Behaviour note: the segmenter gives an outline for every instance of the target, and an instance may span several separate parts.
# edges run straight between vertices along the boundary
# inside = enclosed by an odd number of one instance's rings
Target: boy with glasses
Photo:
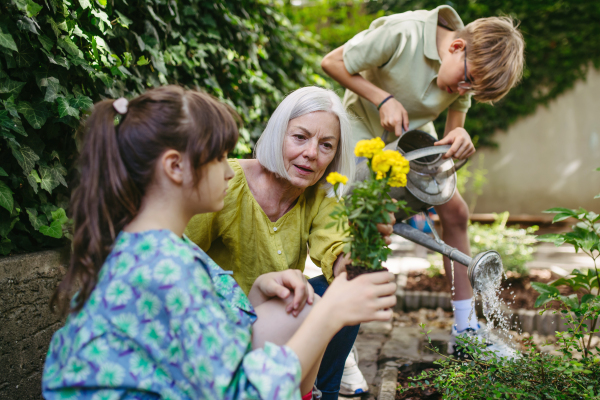
[[[443,137],[436,145],[452,145],[444,157],[462,159],[470,157],[475,151],[471,138],[463,127],[472,96],[478,101],[491,104],[505,96],[519,81],[522,75],[524,60],[524,39],[510,17],[495,17],[478,19],[465,27],[455,10],[448,6],[441,6],[431,11],[423,10],[392,15],[374,20],[369,29],[359,33],[344,45],[325,56],[321,64],[324,71],[346,88],[344,105],[356,115],[353,125],[353,137],[355,141],[380,137],[387,143],[397,139],[405,131],[418,128],[438,137],[432,123],[444,110],[449,109]],[[448,203],[435,207],[443,227],[443,241],[467,254],[470,254],[467,234],[468,206],[457,191]],[[477,335],[479,327],[471,302],[473,294],[467,275],[467,269],[459,266],[455,270],[455,294],[453,300],[455,311],[455,324],[452,331],[454,336],[461,334]],[[358,378],[355,370],[344,374],[341,393],[347,394],[364,385]],[[449,259],[443,258],[447,279],[451,279]],[[490,348],[506,354],[499,342]],[[356,382],[345,384],[346,376],[354,376]]]

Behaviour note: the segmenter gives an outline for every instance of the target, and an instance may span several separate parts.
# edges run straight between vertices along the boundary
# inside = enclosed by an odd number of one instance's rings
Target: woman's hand
[[[258,277],[254,283],[249,293],[248,297],[254,308],[272,298],[277,297],[283,299],[287,299],[293,292],[293,300],[288,303],[286,311],[297,317],[307,303],[312,305],[314,300],[314,291],[312,287],[304,276],[301,271],[293,269],[281,271],[264,274]]]
[[[408,113],[401,103],[394,98],[391,98],[382,105],[379,111],[381,124],[384,129],[389,132],[394,132],[397,137],[401,137],[403,130],[408,132],[409,122]]]
[[[460,160],[465,159],[473,155],[476,151],[469,134],[464,128],[459,127],[452,130],[442,139],[434,143],[435,146],[452,144],[450,150],[444,154],[443,158],[447,159],[452,157]]]
[[[366,273],[348,282],[345,271],[339,275],[328,288],[317,307],[329,307],[329,315],[340,327],[354,325],[375,320],[382,321],[389,320],[392,316],[392,308],[396,303],[395,291],[397,287],[394,275],[386,271],[372,273]]]

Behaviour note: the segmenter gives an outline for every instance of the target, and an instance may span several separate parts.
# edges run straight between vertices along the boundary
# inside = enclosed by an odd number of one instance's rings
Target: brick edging
[[[532,310],[524,309],[512,310],[505,307],[502,312],[510,318],[510,326],[514,329],[520,329],[522,333],[526,332],[531,334],[535,332],[542,335],[552,335],[557,331],[563,332],[568,330],[561,317],[560,313],[546,312],[542,315],[539,314],[539,310]],[[397,311],[415,311],[421,308],[432,309],[441,308],[445,311],[452,311],[451,300],[450,293],[443,292],[411,291],[405,290],[406,280],[407,275],[405,273],[397,274],[397,280],[398,288],[396,292],[397,302],[395,309]],[[484,317],[480,303],[475,306],[479,317]],[[600,320],[598,324],[600,327]]]

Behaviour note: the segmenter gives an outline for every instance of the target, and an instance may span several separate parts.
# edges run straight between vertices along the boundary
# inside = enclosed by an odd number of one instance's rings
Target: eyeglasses
[[[464,67],[464,80],[459,82],[458,85],[459,88],[468,91],[472,91],[473,87],[472,83],[468,77],[467,66],[467,49],[465,46]]]

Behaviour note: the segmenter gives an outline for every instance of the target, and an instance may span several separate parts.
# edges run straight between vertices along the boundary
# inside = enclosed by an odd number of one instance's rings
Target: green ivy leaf
[[[130,24],[131,25],[133,21],[127,17],[117,10],[115,10],[116,13],[119,17],[119,24],[125,28],[128,28]]]
[[[3,104],[6,110],[14,117],[20,118],[18,116],[18,112],[15,105],[14,100],[14,95],[11,95],[8,99],[3,102]]]
[[[9,141],[9,147],[11,147],[12,153],[16,160],[23,170],[24,175],[28,175],[35,166],[35,162],[39,160],[39,156],[29,147],[24,145],[22,146],[16,145]]]
[[[149,4],[147,7],[147,8],[153,19],[158,22],[162,25],[167,26],[167,25],[161,18],[157,16],[153,9]]]
[[[68,115],[78,118],[79,116],[79,111],[75,108],[72,107],[67,99],[63,97],[58,97],[56,101],[58,105],[58,109],[59,117],[64,117]]]
[[[64,36],[64,37],[58,39],[57,44],[62,48],[69,54],[76,57],[82,58],[84,57],[82,52],[77,46],[68,36]]]
[[[42,34],[41,33],[38,37],[38,39],[42,45],[42,46],[46,51],[50,52],[54,46],[54,41],[48,37]]]
[[[44,101],[52,103],[57,98],[62,87],[60,84],[58,79],[54,77],[48,77],[47,80],[47,84],[46,91],[44,99]]]
[[[52,173],[50,167],[40,167],[41,178],[41,182],[40,184],[41,188],[52,194],[52,190],[59,186],[59,182],[56,178],[55,174]]]
[[[105,8],[107,4],[107,0],[96,0],[99,5],[104,8]]]
[[[57,38],[59,37],[61,33],[57,23],[56,23],[52,17],[48,16],[46,18],[47,21],[50,25],[52,30]]]
[[[106,74],[104,73],[96,73],[96,77],[100,79],[103,84],[109,88],[110,88],[113,86],[114,82],[112,78]]]
[[[39,232],[47,236],[59,239],[60,238],[62,237],[62,224],[58,221],[54,221],[49,225],[51,226],[42,226],[40,227]]]
[[[72,107],[85,111],[89,109],[93,106],[93,102],[92,99],[87,96],[83,95],[79,95],[75,98],[70,100],[69,103]]]
[[[0,177],[4,176],[8,176],[8,175],[2,167],[0,167]]]
[[[38,185],[39,181],[39,177],[37,174],[37,170],[36,172],[34,168],[28,176],[27,175],[27,180],[30,185],[36,194],[38,193],[39,187]],[[35,176],[33,175],[35,172]],[[37,179],[36,181],[36,177],[37,175]]]
[[[6,209],[10,212],[12,212],[13,208],[14,201],[13,200],[13,193],[11,190],[4,182],[0,181],[0,206],[4,207]]]
[[[138,60],[136,65],[139,66],[143,66],[149,64],[149,59],[148,61],[144,55],[140,56]]]
[[[34,208],[26,208],[26,211],[29,217],[29,220],[35,230],[39,230],[41,226],[43,226],[47,224],[48,223],[47,219],[45,215],[42,215],[38,216],[38,211]]]
[[[91,2],[88,0],[79,0],[79,2],[80,6],[84,9],[91,8]]]
[[[0,33],[0,46],[4,47],[10,50],[17,52],[18,50],[15,42],[11,34],[7,33]]]
[[[123,56],[123,62],[124,66],[128,68],[131,66],[131,62],[133,58],[130,52],[124,52],[122,58]]]
[[[54,211],[51,212],[52,217],[54,222],[58,222],[62,225],[68,222],[68,218],[64,209],[63,208],[59,208]]]
[[[8,116],[8,111],[4,110],[0,110],[0,126],[1,126],[14,131],[24,136],[28,136],[22,125],[20,119],[12,117],[12,118]]]
[[[1,81],[0,82],[0,93],[8,93],[14,96],[17,97],[25,85],[26,83],[24,82],[14,81],[8,78],[5,79]]]
[[[20,30],[24,31],[28,31],[33,33],[37,35],[39,34],[37,27],[33,20],[30,18],[23,17],[17,21],[17,26]]]
[[[48,111],[46,107],[41,103],[34,103],[32,104],[26,101],[20,101],[16,107],[19,113],[21,113],[29,123],[34,129],[40,129],[45,123],[47,119],[48,115]]]

